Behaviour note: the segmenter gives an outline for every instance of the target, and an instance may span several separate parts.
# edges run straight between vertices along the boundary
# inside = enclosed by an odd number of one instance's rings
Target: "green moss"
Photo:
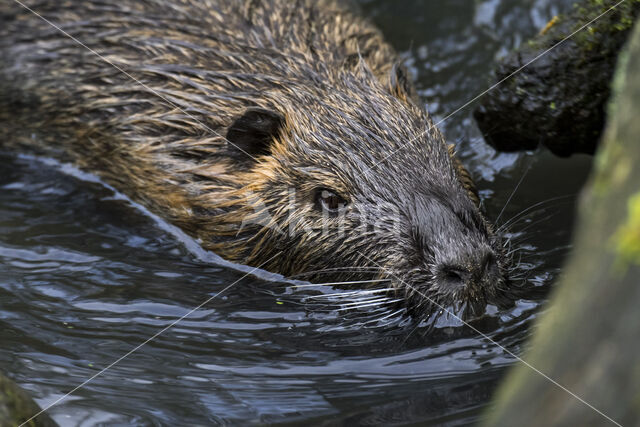
[[[617,6],[614,10],[609,10],[618,4],[619,0],[584,0],[578,3],[574,3],[572,12],[558,17],[557,22],[541,35],[527,42],[528,48],[537,49],[548,47],[570,36],[573,42],[584,52],[588,52],[599,47],[606,35],[618,32],[625,32],[631,29],[640,8],[640,0],[627,0]],[[584,30],[580,30],[586,23],[590,23]]]
[[[629,198],[628,205],[627,220],[618,229],[612,238],[611,245],[615,251],[617,256],[616,268],[625,270],[629,264],[635,264],[640,265],[640,191]]]

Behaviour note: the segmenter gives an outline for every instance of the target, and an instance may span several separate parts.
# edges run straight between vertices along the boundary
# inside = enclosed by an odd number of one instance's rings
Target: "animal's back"
[[[302,1],[274,0],[269,2],[228,0],[143,0],[62,2],[30,0],[22,2],[29,10],[12,0],[0,4],[0,147],[16,146],[71,161],[104,177],[107,181],[189,231],[201,228],[196,217],[203,210],[218,212],[207,203],[200,209],[196,199],[204,194],[224,200],[229,191],[245,186],[249,169],[244,166],[253,154],[249,148],[227,143],[225,136],[229,128],[248,108],[298,109],[343,85],[344,73],[366,59],[368,68],[385,84],[395,55],[376,29],[334,1]]]
[[[360,58],[364,59],[374,74],[384,80],[395,58],[391,48],[383,40],[378,30],[350,12],[345,6],[335,1],[300,1],[278,0],[263,2],[252,0],[154,0],[107,2],[94,0],[65,3],[33,0],[20,2],[31,10],[12,0],[0,4],[0,49],[2,56],[3,95],[19,90],[32,90],[37,83],[43,89],[72,91],[74,103],[83,98],[76,96],[73,85],[94,83],[100,85],[120,82],[114,77],[125,72],[144,78],[143,84],[153,77],[171,77],[182,72],[191,73],[189,77],[206,77],[220,86],[206,87],[207,91],[233,92],[272,89],[275,83],[289,88],[340,84],[340,71],[353,66]],[[192,92],[198,93],[201,88],[192,85]],[[107,71],[106,61],[116,66]],[[50,81],[56,83],[49,88],[43,86]]]

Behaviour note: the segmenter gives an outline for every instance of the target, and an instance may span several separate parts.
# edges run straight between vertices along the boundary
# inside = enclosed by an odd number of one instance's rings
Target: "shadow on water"
[[[46,406],[233,282],[237,284],[60,403],[49,412],[62,425],[130,424],[147,425],[193,425],[245,421],[263,422],[372,425],[394,422],[425,422],[461,425],[475,422],[507,366],[515,360],[466,327],[446,327],[427,337],[394,304],[378,305],[371,296],[340,294],[347,291],[273,279],[269,275],[245,276],[245,272],[203,260],[187,248],[194,243],[175,236],[106,187],[27,157],[0,156],[0,366]],[[517,249],[518,273],[533,291],[508,311],[493,311],[473,325],[518,355],[569,245],[575,196],[589,171],[590,159],[582,156],[563,161],[545,153],[498,154],[483,144],[467,107],[440,125],[448,140],[456,143],[460,154],[476,178],[489,217],[511,222],[508,233]],[[554,14],[571,6],[569,1],[528,0],[515,5],[507,0],[427,2],[362,1],[362,11],[376,22],[398,50],[403,53],[418,82],[419,94],[437,122],[486,88],[493,59],[536,32]],[[503,208],[526,169],[528,174],[503,212]]]

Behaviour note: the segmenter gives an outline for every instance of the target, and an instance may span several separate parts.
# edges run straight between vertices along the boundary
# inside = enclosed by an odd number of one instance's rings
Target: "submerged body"
[[[480,314],[487,302],[500,302],[508,292],[505,283],[506,262],[500,241],[480,212],[471,180],[423,109],[416,104],[405,71],[377,29],[338,4],[330,1],[145,0],[65,2],[35,0],[23,2],[30,10],[11,0],[0,5],[0,148],[27,150],[73,163],[102,177],[105,181],[195,237],[205,247],[230,260],[313,281],[344,281],[384,279],[426,317],[451,306],[461,314]]]

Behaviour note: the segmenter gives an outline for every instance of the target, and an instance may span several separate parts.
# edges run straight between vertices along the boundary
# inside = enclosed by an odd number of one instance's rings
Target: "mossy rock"
[[[498,82],[517,72],[483,97],[474,112],[474,116],[488,143],[498,150],[509,151],[534,149],[541,143],[557,155],[566,156],[576,152],[593,153],[601,136],[606,116],[606,105],[610,95],[610,87],[618,56],[640,11],[640,0],[626,0],[618,5],[620,0],[583,0],[574,5],[572,12],[564,16],[555,17],[543,32],[500,61],[496,68],[493,79]]]
[[[640,36],[639,24],[632,36],[628,52],[623,55],[613,87],[614,96],[602,144],[596,156],[596,166],[587,189],[583,192],[573,250],[561,279],[546,311],[537,325],[528,350],[522,357],[525,361],[558,383],[553,382],[519,362],[510,373],[496,396],[492,411],[487,414],[486,425],[497,426],[526,425],[536,426],[613,425],[612,420],[622,425],[637,425],[640,418],[640,288],[640,158]]]
[[[44,413],[31,420],[29,419],[41,411],[38,405],[21,389],[4,375],[0,374],[0,427],[13,427],[21,425],[30,420],[25,426],[36,427],[54,427],[58,425]]]

